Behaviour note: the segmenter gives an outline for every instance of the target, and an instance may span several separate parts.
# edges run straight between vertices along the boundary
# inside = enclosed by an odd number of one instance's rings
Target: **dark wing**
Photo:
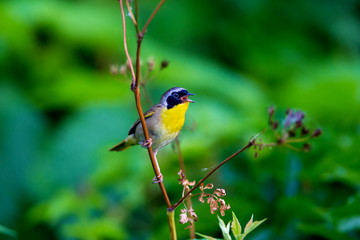
[[[161,108],[161,106],[162,105],[158,104],[154,106],[144,113],[145,120],[150,117],[155,113],[156,109],[157,108]],[[134,134],[136,130],[136,128],[139,124],[140,123],[140,119],[138,119],[131,127],[129,131],[128,135]]]

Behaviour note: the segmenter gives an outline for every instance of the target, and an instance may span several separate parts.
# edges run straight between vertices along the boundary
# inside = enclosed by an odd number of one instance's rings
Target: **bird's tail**
[[[123,151],[131,146],[138,144],[135,139],[133,135],[131,135],[126,138],[126,139],[122,141],[118,144],[111,148],[110,151]]]

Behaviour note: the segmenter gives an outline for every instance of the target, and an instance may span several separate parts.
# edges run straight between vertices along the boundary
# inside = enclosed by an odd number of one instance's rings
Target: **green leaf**
[[[222,220],[222,224],[220,221],[221,219],[219,217],[219,223],[220,227],[223,226],[222,230],[224,233],[223,229],[228,230],[230,230],[226,228],[230,223],[231,222],[231,228],[232,232],[235,237],[236,240],[243,240],[247,235],[249,233],[257,227],[263,222],[267,219],[264,219],[260,221],[253,221],[253,214],[252,216],[248,223],[246,225],[243,234],[242,232],[242,228],[234,212],[232,212],[233,216],[232,223],[231,220],[227,226],[226,227],[223,221]]]
[[[221,229],[224,239],[225,240],[231,240],[230,231],[230,226],[231,220],[226,226],[223,220],[218,216],[219,221],[219,225]]]
[[[216,240],[218,239],[205,235],[201,234],[196,232],[196,234],[203,238],[203,239],[210,240]]]
[[[242,228],[234,212],[232,212],[233,217],[231,225],[231,228],[232,232],[236,239],[239,239],[237,238],[241,235],[242,229]]]
[[[249,221],[246,225],[244,230],[244,234],[246,235],[256,228],[267,219],[260,220],[262,221],[257,221],[253,222],[253,214],[251,218]]]

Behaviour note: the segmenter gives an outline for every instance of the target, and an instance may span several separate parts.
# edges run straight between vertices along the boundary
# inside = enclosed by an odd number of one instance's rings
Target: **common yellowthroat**
[[[110,151],[122,151],[131,146],[140,145],[146,147],[150,144],[152,146],[155,158],[158,151],[161,148],[172,142],[179,134],[184,124],[186,112],[190,102],[195,102],[188,97],[195,94],[189,93],[185,88],[174,87],[165,92],[162,96],[159,104],[155,105],[145,112],[144,115],[151,140],[148,142],[145,141],[143,133],[143,129],[139,119],[131,126],[127,138],[110,149]],[[162,181],[162,175],[156,177],[157,180]],[[158,182],[155,179],[154,182]]]

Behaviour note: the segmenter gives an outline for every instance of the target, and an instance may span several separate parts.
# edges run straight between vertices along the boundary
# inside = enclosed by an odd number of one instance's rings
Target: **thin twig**
[[[140,64],[141,60],[140,57],[142,42],[144,35],[140,32],[139,31],[137,38],[138,38],[137,41],[136,59],[136,69],[135,76],[136,81],[135,82],[131,87],[138,88],[140,80]]]
[[[297,152],[301,152],[301,149],[295,147],[290,144],[286,144],[288,143],[284,144],[284,146],[292,150]]]
[[[310,137],[302,137],[304,138],[293,139],[289,139],[285,142],[290,143],[295,143],[304,142],[312,138]]]
[[[193,187],[181,198],[173,205],[168,209],[168,211],[172,211],[176,209],[192,192],[196,189],[206,180],[216,171],[223,165],[236,156],[240,153],[244,151],[254,145],[255,141],[254,137],[253,139],[249,141],[246,145],[234,153],[224,160],[214,168],[204,177]]]
[[[133,80],[131,84],[131,88],[134,93],[135,100],[138,113],[143,130],[144,136],[146,141],[150,140],[150,137],[141,105],[139,84],[140,68],[140,56],[141,44],[143,39],[143,35],[138,34],[138,40],[136,58],[136,66],[135,73],[133,73],[133,67],[131,61],[129,63],[132,70]],[[120,0],[120,5],[123,23],[124,47],[129,60],[130,58],[127,50],[126,37],[126,28],[125,15],[123,5],[123,0]],[[153,168],[156,176],[158,176],[161,174],[159,169],[151,146],[148,147],[148,152],[151,162]],[[171,203],[164,185],[163,182],[159,181],[159,186],[163,195],[165,201],[168,207],[171,207]]]
[[[124,48],[127,59],[131,73],[132,77],[132,81],[135,81],[136,76],[135,75],[134,69],[131,58],[129,54],[128,48],[127,45],[126,25],[124,8],[123,7],[123,0],[121,0],[119,1],[121,12],[122,18],[123,36],[123,40]]]
[[[184,160],[182,154],[182,152],[180,146],[180,142],[178,138],[178,136],[175,140],[175,143],[178,155],[179,165],[184,175],[183,177],[186,179],[185,167]],[[194,239],[196,238],[195,231],[195,223],[193,223],[189,229],[189,235],[190,239]],[[192,200],[191,198],[187,198],[186,200],[186,204],[188,208],[192,208]],[[189,190],[186,188],[184,188],[183,193],[183,195],[187,194]]]
[[[128,0],[124,1],[126,2],[127,9],[129,13],[129,15],[134,25],[137,32],[139,31],[137,30],[139,30],[137,21],[133,13],[132,9]]]
[[[179,164],[180,168],[182,171],[184,175],[186,175],[185,172],[185,167],[184,160],[182,154],[182,152],[180,146],[180,142],[178,138],[178,136],[175,140],[175,144],[178,155]]]
[[[279,143],[254,143],[253,146],[266,147],[274,147],[279,145]]]
[[[135,10],[135,18],[137,21],[138,23],[139,21],[139,11],[138,0],[134,0]],[[137,34],[139,31],[139,29],[137,29]]]
[[[167,0],[161,0],[156,7],[148,19],[143,28],[141,31],[142,35],[144,35],[149,25],[153,19],[154,17],[157,13],[161,7],[165,2]]]

